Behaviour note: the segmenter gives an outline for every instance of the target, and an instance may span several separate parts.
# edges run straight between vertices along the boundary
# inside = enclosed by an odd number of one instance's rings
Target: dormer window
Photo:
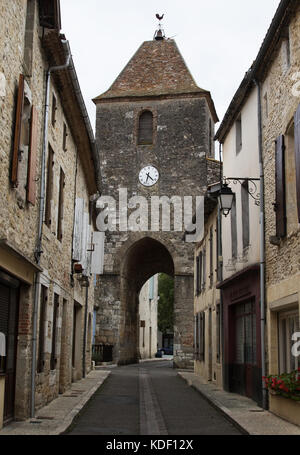
[[[138,133],[138,145],[152,145],[153,143],[153,115],[151,111],[145,111],[143,112],[142,112],[139,118]]]

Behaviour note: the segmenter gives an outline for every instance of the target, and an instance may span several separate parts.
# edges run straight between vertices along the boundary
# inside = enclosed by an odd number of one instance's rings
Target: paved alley
[[[79,435],[198,435],[237,435],[241,433],[214,408],[196,391],[190,387],[177,375],[177,371],[173,369],[171,361],[152,361],[124,367],[113,368],[109,377],[103,385],[95,394],[86,407],[70,428],[68,434]]]

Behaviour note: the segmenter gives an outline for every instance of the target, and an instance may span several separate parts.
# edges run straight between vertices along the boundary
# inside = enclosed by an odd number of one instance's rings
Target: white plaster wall
[[[253,88],[251,93],[241,111],[242,123],[242,149],[237,156],[236,151],[236,126],[234,122],[225,140],[223,148],[224,172],[225,177],[259,178],[259,159],[258,136],[257,103],[257,89]],[[227,267],[232,258],[231,229],[231,219],[230,215],[226,218],[222,216],[222,229],[224,272],[224,279],[228,278],[237,272],[250,265],[259,262],[260,256],[260,226],[259,222],[260,210],[251,197],[249,198],[250,246],[244,263],[239,259],[235,262],[233,267]],[[241,191],[241,185],[230,183],[230,186],[236,195],[237,219],[237,230],[238,258],[243,256],[242,210]],[[260,192],[259,181],[256,182],[258,189],[258,194]]]
[[[150,280],[147,281],[143,287],[140,293],[139,300],[139,321],[145,321],[145,330],[140,326],[139,343],[140,357],[143,359],[150,358],[154,358],[157,351],[157,315],[158,293],[158,275],[155,275],[154,280],[154,297],[151,301],[149,298]],[[151,353],[150,350],[150,327],[152,328],[151,333]],[[143,330],[145,331],[144,338],[144,347],[143,344]]]

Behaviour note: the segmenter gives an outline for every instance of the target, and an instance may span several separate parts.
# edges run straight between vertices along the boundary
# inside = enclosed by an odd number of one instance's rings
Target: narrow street
[[[68,434],[77,435],[226,435],[237,435],[241,433],[193,389],[186,384],[172,367],[172,361],[152,361],[130,366],[113,368],[111,374],[102,387],[100,387],[81,414],[75,421]]]

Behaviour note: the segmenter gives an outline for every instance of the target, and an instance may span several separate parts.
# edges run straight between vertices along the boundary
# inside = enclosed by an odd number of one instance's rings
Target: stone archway
[[[119,354],[119,364],[134,363],[138,361],[138,316],[139,294],[142,287],[147,280],[157,273],[165,273],[174,276],[174,265],[172,257],[167,249],[163,244],[152,238],[146,237],[133,244],[128,250],[123,261],[120,274],[121,278],[120,286],[121,290],[121,320],[120,331]]]
[[[138,363],[138,315],[139,293],[145,282],[154,275],[158,273],[166,273],[174,278],[174,366],[181,368],[193,368],[193,273],[186,266],[185,257],[181,250],[175,247],[169,239],[157,238],[153,235],[144,236],[132,234],[128,240],[118,250],[115,254],[116,259],[112,270],[99,277],[96,300],[98,307],[95,339],[97,344],[113,344],[113,360],[120,365]]]

